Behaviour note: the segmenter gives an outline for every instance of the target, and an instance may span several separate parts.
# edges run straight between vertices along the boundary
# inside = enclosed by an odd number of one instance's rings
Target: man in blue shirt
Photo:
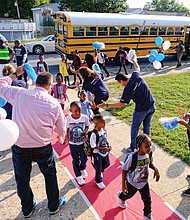
[[[102,108],[106,107],[111,108],[119,108],[123,107],[126,102],[128,104],[132,99],[135,104],[135,109],[133,113],[133,116],[131,128],[131,141],[130,148],[128,148],[128,152],[134,151],[136,148],[136,138],[138,135],[139,128],[142,122],[143,124],[143,132],[148,135],[150,135],[150,127],[151,121],[153,114],[155,111],[155,100],[148,86],[144,80],[140,75],[140,69],[135,57],[137,55],[134,55],[132,59],[135,69],[136,69],[132,74],[131,78],[128,78],[126,74],[118,74],[115,78],[119,84],[120,85],[125,87],[122,96],[119,103],[114,103],[110,104],[106,103],[102,103],[96,107]]]

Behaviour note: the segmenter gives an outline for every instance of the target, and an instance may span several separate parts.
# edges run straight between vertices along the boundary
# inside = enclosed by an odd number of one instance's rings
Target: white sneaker
[[[153,216],[152,215],[152,214],[147,215],[149,216],[144,216],[143,220],[154,220]]]
[[[127,207],[125,201],[120,199],[119,196],[121,193],[121,191],[117,192],[118,201],[118,205],[123,209],[125,209]]]
[[[104,183],[102,182],[98,183],[96,183],[97,185],[100,189],[104,189],[105,187]]]
[[[76,177],[76,178],[79,185],[84,185],[85,183],[85,182],[82,176],[80,176]]]
[[[82,170],[81,173],[83,178],[85,179],[88,175],[87,171],[86,170]]]

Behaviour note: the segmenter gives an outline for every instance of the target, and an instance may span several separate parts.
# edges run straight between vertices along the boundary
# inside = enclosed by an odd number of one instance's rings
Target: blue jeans
[[[73,161],[72,159],[73,169],[76,176],[77,177],[81,176],[81,171],[85,169],[86,167],[87,157],[84,152],[84,147],[83,143],[82,145],[77,145],[69,144],[71,154]]]
[[[34,148],[21,148],[15,144],[12,148],[12,156],[16,181],[17,185],[17,193],[21,200],[22,210],[24,215],[28,215],[32,211],[33,207],[33,200],[34,196],[31,188],[30,187],[30,175],[32,167],[32,161],[37,162],[40,170],[44,176],[45,180],[46,192],[48,200],[48,207],[50,211],[54,211],[58,208],[59,204],[59,191],[57,181],[56,171],[54,158],[53,153],[52,145],[50,144],[44,147]]]
[[[139,128],[142,122],[143,124],[143,132],[148,135],[150,135],[150,130],[151,120],[153,115],[155,111],[155,105],[152,105],[148,110],[139,112],[135,111],[133,112],[133,116],[131,128],[131,142],[130,146],[133,151],[136,149],[136,138],[138,135]]]
[[[94,161],[94,167],[96,172],[95,176],[95,180],[97,184],[98,183],[102,182],[101,172],[105,172],[103,171],[110,166],[109,154],[106,154],[108,155],[104,157],[102,156],[98,153],[93,153]]]

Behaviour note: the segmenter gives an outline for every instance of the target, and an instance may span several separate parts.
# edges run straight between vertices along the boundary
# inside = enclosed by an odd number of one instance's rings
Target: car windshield
[[[51,36],[47,36],[46,38],[42,39],[42,41],[47,41],[53,37]]]

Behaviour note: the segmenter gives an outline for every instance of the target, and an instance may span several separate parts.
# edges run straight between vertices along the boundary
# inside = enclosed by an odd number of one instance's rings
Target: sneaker
[[[187,175],[186,178],[189,182],[190,180],[190,175]]]
[[[81,173],[83,178],[85,179],[88,175],[87,171],[86,170],[82,170]]]
[[[183,195],[189,197],[190,197],[190,188],[188,188],[188,189],[183,191],[182,194]]]
[[[57,214],[55,213],[59,212],[60,208],[61,208],[65,205],[67,201],[65,196],[61,197],[59,200],[59,204],[58,208],[54,211],[50,211],[49,214],[52,215]]]
[[[151,213],[147,216],[144,216],[143,220],[154,220],[154,219]]]
[[[33,199],[33,208],[31,212],[27,215],[24,215],[23,213],[23,217],[26,218],[30,218],[32,215],[34,211],[37,204],[37,201],[34,197]]]
[[[121,191],[117,192],[118,201],[118,205],[123,209],[125,209],[127,207],[125,201],[120,199],[119,196],[121,193]]]
[[[97,185],[100,189],[104,189],[105,187],[104,183],[102,182],[98,183],[96,183]]]
[[[131,147],[125,148],[124,146],[123,150],[127,152],[128,153],[134,152],[133,151]]]
[[[79,185],[84,185],[85,183],[85,182],[82,176],[80,176],[76,177],[76,178]]]

